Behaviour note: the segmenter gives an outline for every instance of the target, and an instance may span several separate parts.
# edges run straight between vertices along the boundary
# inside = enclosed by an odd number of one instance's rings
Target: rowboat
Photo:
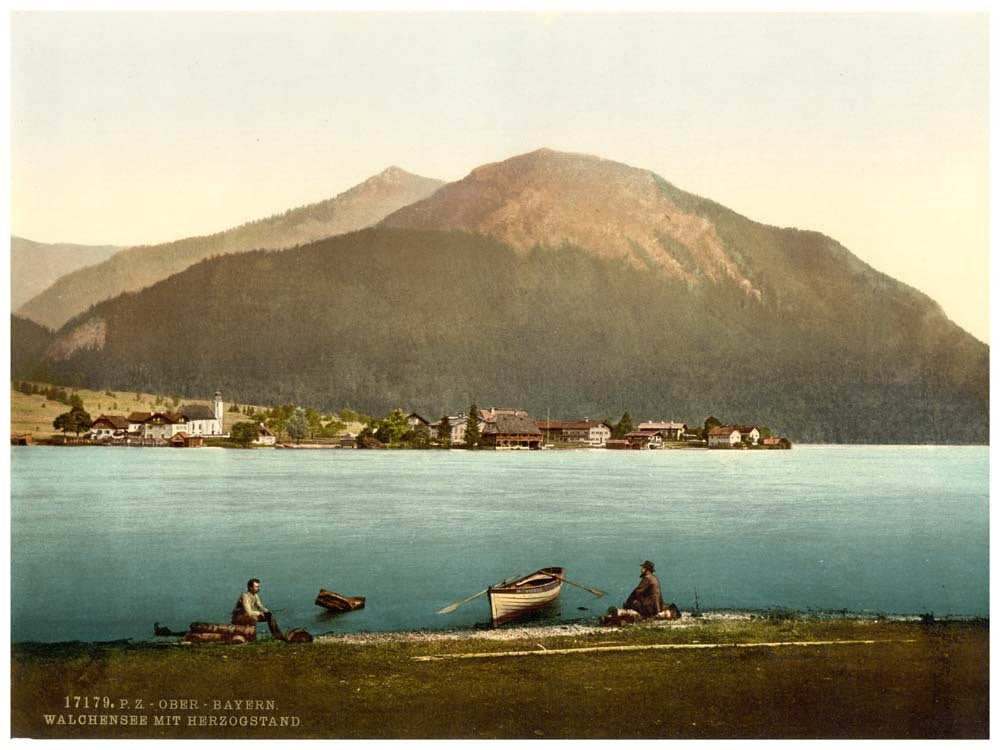
[[[321,588],[315,602],[317,606],[323,607],[330,611],[339,613],[353,611],[359,609],[364,608],[366,600],[364,597],[347,597],[331,591]]]
[[[487,590],[490,603],[493,628],[536,610],[543,608],[558,598],[561,592],[564,568],[560,567],[547,567],[511,582],[505,581]]]

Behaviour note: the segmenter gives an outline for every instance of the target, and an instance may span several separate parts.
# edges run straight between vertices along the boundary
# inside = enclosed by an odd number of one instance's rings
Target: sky
[[[205,234],[331,197],[393,164],[428,177],[457,180],[477,166],[543,147],[587,153],[652,170],[682,189],[713,199],[759,222],[823,231],[874,267],[932,296],[952,320],[983,341],[989,341],[989,204],[988,17],[981,13],[790,14],[558,12],[480,13],[287,13],[15,12],[10,21],[10,232],[36,241],[131,245]]]

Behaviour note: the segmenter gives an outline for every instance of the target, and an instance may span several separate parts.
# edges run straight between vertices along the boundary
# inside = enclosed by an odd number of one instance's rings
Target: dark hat
[[[647,560],[642,563],[642,567],[649,570],[651,572],[655,572],[655,566],[653,562]]]

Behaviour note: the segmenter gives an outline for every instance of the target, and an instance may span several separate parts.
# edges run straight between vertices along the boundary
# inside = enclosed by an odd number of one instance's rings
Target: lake
[[[303,627],[313,633],[476,626],[490,619],[485,596],[441,617],[433,612],[502,579],[550,565],[564,565],[567,578],[609,592],[601,598],[565,585],[558,605],[544,616],[565,621],[592,618],[622,603],[637,581],[642,560],[654,560],[666,601],[705,610],[738,609],[845,610],[864,613],[989,616],[989,544],[988,447],[798,446],[790,451],[557,451],[521,452],[66,448],[11,447],[12,640],[21,641],[147,639],[156,621],[178,631],[196,620],[226,622],[249,577],[262,579],[261,596],[284,628]],[[333,617],[313,604],[320,587],[367,599],[366,609]]]

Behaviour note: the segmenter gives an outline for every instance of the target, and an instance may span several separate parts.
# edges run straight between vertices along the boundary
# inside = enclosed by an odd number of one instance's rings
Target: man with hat
[[[624,609],[634,610],[644,617],[656,617],[664,607],[659,581],[654,573],[655,569],[654,563],[648,560],[642,563],[640,582],[623,605]]]

